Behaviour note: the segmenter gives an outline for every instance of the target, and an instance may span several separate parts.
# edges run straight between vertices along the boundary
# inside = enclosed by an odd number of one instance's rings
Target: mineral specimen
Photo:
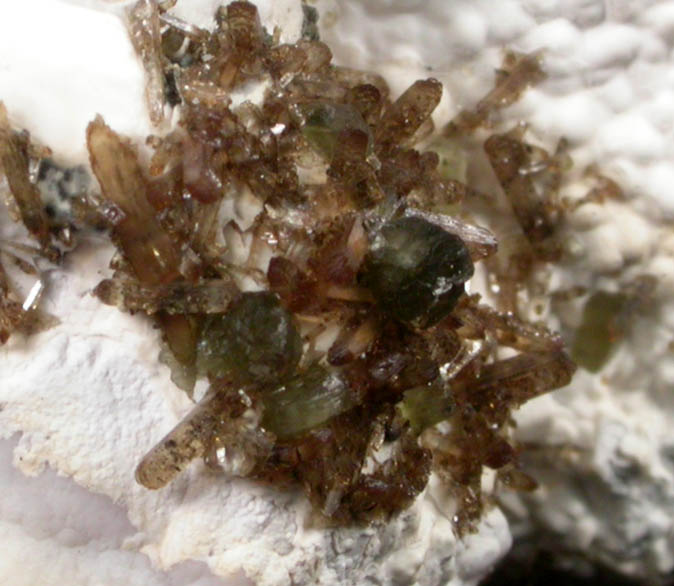
[[[432,78],[415,82],[394,102],[382,77],[332,65],[330,50],[311,33],[292,45],[263,29],[255,6],[242,0],[218,9],[213,32],[181,22],[153,0],[142,0],[127,12],[130,33],[148,74],[148,99],[153,121],[161,123],[168,103],[178,109],[179,123],[165,135],[149,137],[150,158],[97,117],[86,130],[90,160],[101,194],[84,198],[77,222],[106,228],[119,253],[114,262],[115,274],[98,285],[94,292],[103,302],[149,317],[160,328],[176,381],[192,394],[197,376],[207,379],[208,389],[192,410],[139,464],[135,478],[150,490],[167,485],[197,457],[229,473],[285,487],[302,486],[317,512],[334,524],[362,523],[398,513],[423,491],[433,470],[458,497],[457,530],[470,529],[482,512],[481,481],[484,466],[498,470],[504,485],[530,487],[510,439],[511,411],[533,397],[569,383],[575,369],[559,338],[544,328],[489,308],[465,290],[476,262],[493,257],[498,245],[492,232],[466,221],[461,203],[477,194],[459,175],[440,167],[440,156],[424,146],[433,129],[431,115],[442,95],[442,84]],[[550,261],[559,214],[546,197],[556,189],[562,158],[527,146],[520,131],[491,137],[485,146],[536,262]],[[44,249],[51,227],[27,170],[26,140],[10,131],[4,117],[1,121],[0,155],[24,223]],[[498,86],[471,115],[462,114],[445,133],[458,136],[487,123],[490,112],[513,101],[526,85],[542,76],[536,56],[508,56]],[[264,94],[256,103],[234,101],[234,92],[257,85]]]

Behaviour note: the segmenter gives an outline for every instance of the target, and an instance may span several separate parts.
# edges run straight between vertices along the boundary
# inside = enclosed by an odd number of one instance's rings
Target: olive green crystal
[[[376,237],[366,260],[361,280],[374,294],[381,306],[395,318],[423,328],[433,325],[449,314],[464,291],[464,283],[473,275],[474,269],[468,250],[460,238],[427,221],[417,217],[405,217],[390,222],[384,226]]]
[[[625,294],[600,291],[590,297],[583,310],[583,317],[581,325],[577,331],[572,350],[573,359],[581,366],[592,372],[597,372],[610,358],[618,343],[622,338],[624,328],[620,318],[628,299]]]
[[[336,371],[330,371],[319,365],[313,365],[305,372],[299,373],[284,384],[264,395],[265,412],[263,422],[264,427],[279,437],[287,437],[311,429],[354,406],[355,396]]]
[[[398,407],[404,418],[408,420],[413,431],[418,434],[425,429],[447,419],[453,411],[453,399],[450,392],[437,381],[432,384],[412,388],[405,391],[403,398]]]
[[[301,339],[290,314],[282,307],[274,294],[267,292],[252,292],[242,294],[232,305],[227,313],[207,318],[198,347],[198,368],[213,377],[219,378],[233,375],[242,383],[270,384],[289,376],[295,369],[300,359],[302,348]]]

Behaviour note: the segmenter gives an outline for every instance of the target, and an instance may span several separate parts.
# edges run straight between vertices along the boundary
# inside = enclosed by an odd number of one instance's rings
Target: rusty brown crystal
[[[206,378],[210,387],[194,408],[139,464],[135,478],[150,490],[166,486],[197,457],[214,469],[283,487],[302,487],[317,512],[333,523],[350,524],[390,517],[415,501],[434,471],[458,498],[457,529],[472,528],[483,508],[480,483],[484,466],[498,470],[504,485],[532,488],[533,482],[518,467],[518,448],[511,439],[512,411],[531,398],[568,384],[575,369],[558,335],[521,319],[514,313],[501,313],[465,292],[475,264],[496,258],[498,239],[487,229],[466,220],[463,204],[480,195],[463,181],[442,171],[438,154],[422,146],[433,130],[431,115],[441,98],[443,86],[434,78],[417,81],[394,101],[382,76],[332,65],[330,49],[312,34],[293,44],[282,44],[262,26],[255,6],[240,0],[218,10],[210,32],[181,21],[153,0],[142,0],[127,12],[131,37],[148,74],[148,96],[152,121],[160,122],[168,105],[179,107],[179,124],[166,135],[149,137],[150,160],[97,116],[86,133],[91,165],[102,194],[83,202],[79,222],[102,220],[119,252],[112,277],[102,281],[93,292],[105,303],[152,318],[161,331],[175,378],[191,394],[197,377]],[[555,260],[560,210],[556,199],[539,194],[556,194],[564,159],[527,146],[521,129],[490,137],[484,145],[526,242],[520,280],[534,263]],[[543,75],[538,57],[509,54],[494,90],[473,111],[459,114],[444,135],[470,135]],[[27,177],[26,142],[10,131],[4,110],[0,110],[0,157],[24,222],[41,247],[47,247],[51,229]],[[0,265],[0,339],[14,322],[7,284]],[[231,91],[257,83],[267,84],[263,102],[232,105]],[[488,268],[506,286],[507,270]]]

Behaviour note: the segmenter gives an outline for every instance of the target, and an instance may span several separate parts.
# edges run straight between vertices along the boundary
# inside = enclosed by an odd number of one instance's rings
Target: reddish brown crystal
[[[427,120],[440,101],[442,94],[442,86],[434,77],[429,79],[417,81],[400,96],[385,112],[378,124],[375,139],[380,149],[389,148],[395,145],[404,144],[412,138]]]

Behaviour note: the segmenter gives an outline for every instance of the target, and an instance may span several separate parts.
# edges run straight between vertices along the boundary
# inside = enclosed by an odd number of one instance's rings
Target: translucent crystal
[[[217,279],[205,280],[197,284],[180,281],[154,287],[143,287],[136,281],[129,279],[105,279],[99,283],[93,293],[104,303],[118,306],[121,310],[132,311],[142,311],[148,314],[152,314],[162,311],[171,314],[195,314],[202,313],[207,314],[222,313],[226,311],[230,303],[238,294],[239,290],[230,279]]]
[[[313,428],[354,406],[356,397],[337,372],[331,371],[315,364],[305,372],[299,373],[286,383],[263,395],[265,409],[263,426],[280,437],[288,437]]]
[[[122,211],[123,217],[114,225],[113,232],[140,282],[146,285],[155,285],[172,281],[179,275],[178,266],[178,253],[168,234],[162,229],[148,200],[149,188],[136,154],[132,147],[105,124],[99,115],[87,128],[87,141],[92,167],[106,199],[115,204]]]
[[[136,469],[136,479],[147,488],[158,489],[170,482],[195,458],[208,457],[227,469],[229,473],[244,476],[250,473],[256,465],[267,457],[272,445],[270,436],[259,427],[260,411],[259,403],[242,391],[238,391],[220,383],[214,383],[203,398],[182,421],[175,426],[161,441],[146,454]]]
[[[494,88],[483,98],[478,102],[474,109],[461,111],[447,126],[445,133],[450,134],[472,132],[480,126],[486,124],[493,113],[514,103],[528,86],[539,82],[545,79],[545,74],[541,66],[541,57],[539,53],[523,54],[508,51],[505,55],[502,66],[497,72],[497,82]]]
[[[424,123],[430,120],[430,116],[440,101],[442,94],[442,86],[439,81],[433,78],[416,81],[388,108],[379,124],[375,135],[377,144],[388,148],[393,144],[409,141],[414,136]]]
[[[534,178],[535,173],[526,172],[535,158],[531,147],[521,140],[522,129],[516,128],[515,130],[503,135],[493,135],[485,143],[485,148],[498,179],[511,203],[516,217],[529,241],[543,252],[541,243],[552,236],[556,228],[553,213],[552,193],[538,190]],[[543,163],[542,172],[547,168]],[[548,157],[546,152],[543,156]]]
[[[164,84],[164,76],[162,66],[162,46],[160,28],[159,12],[157,4],[154,0],[139,0],[127,10],[127,23],[130,38],[138,54],[141,58],[147,77],[146,96],[150,117],[154,125],[158,125],[163,121],[164,115],[163,109],[165,101]]]

